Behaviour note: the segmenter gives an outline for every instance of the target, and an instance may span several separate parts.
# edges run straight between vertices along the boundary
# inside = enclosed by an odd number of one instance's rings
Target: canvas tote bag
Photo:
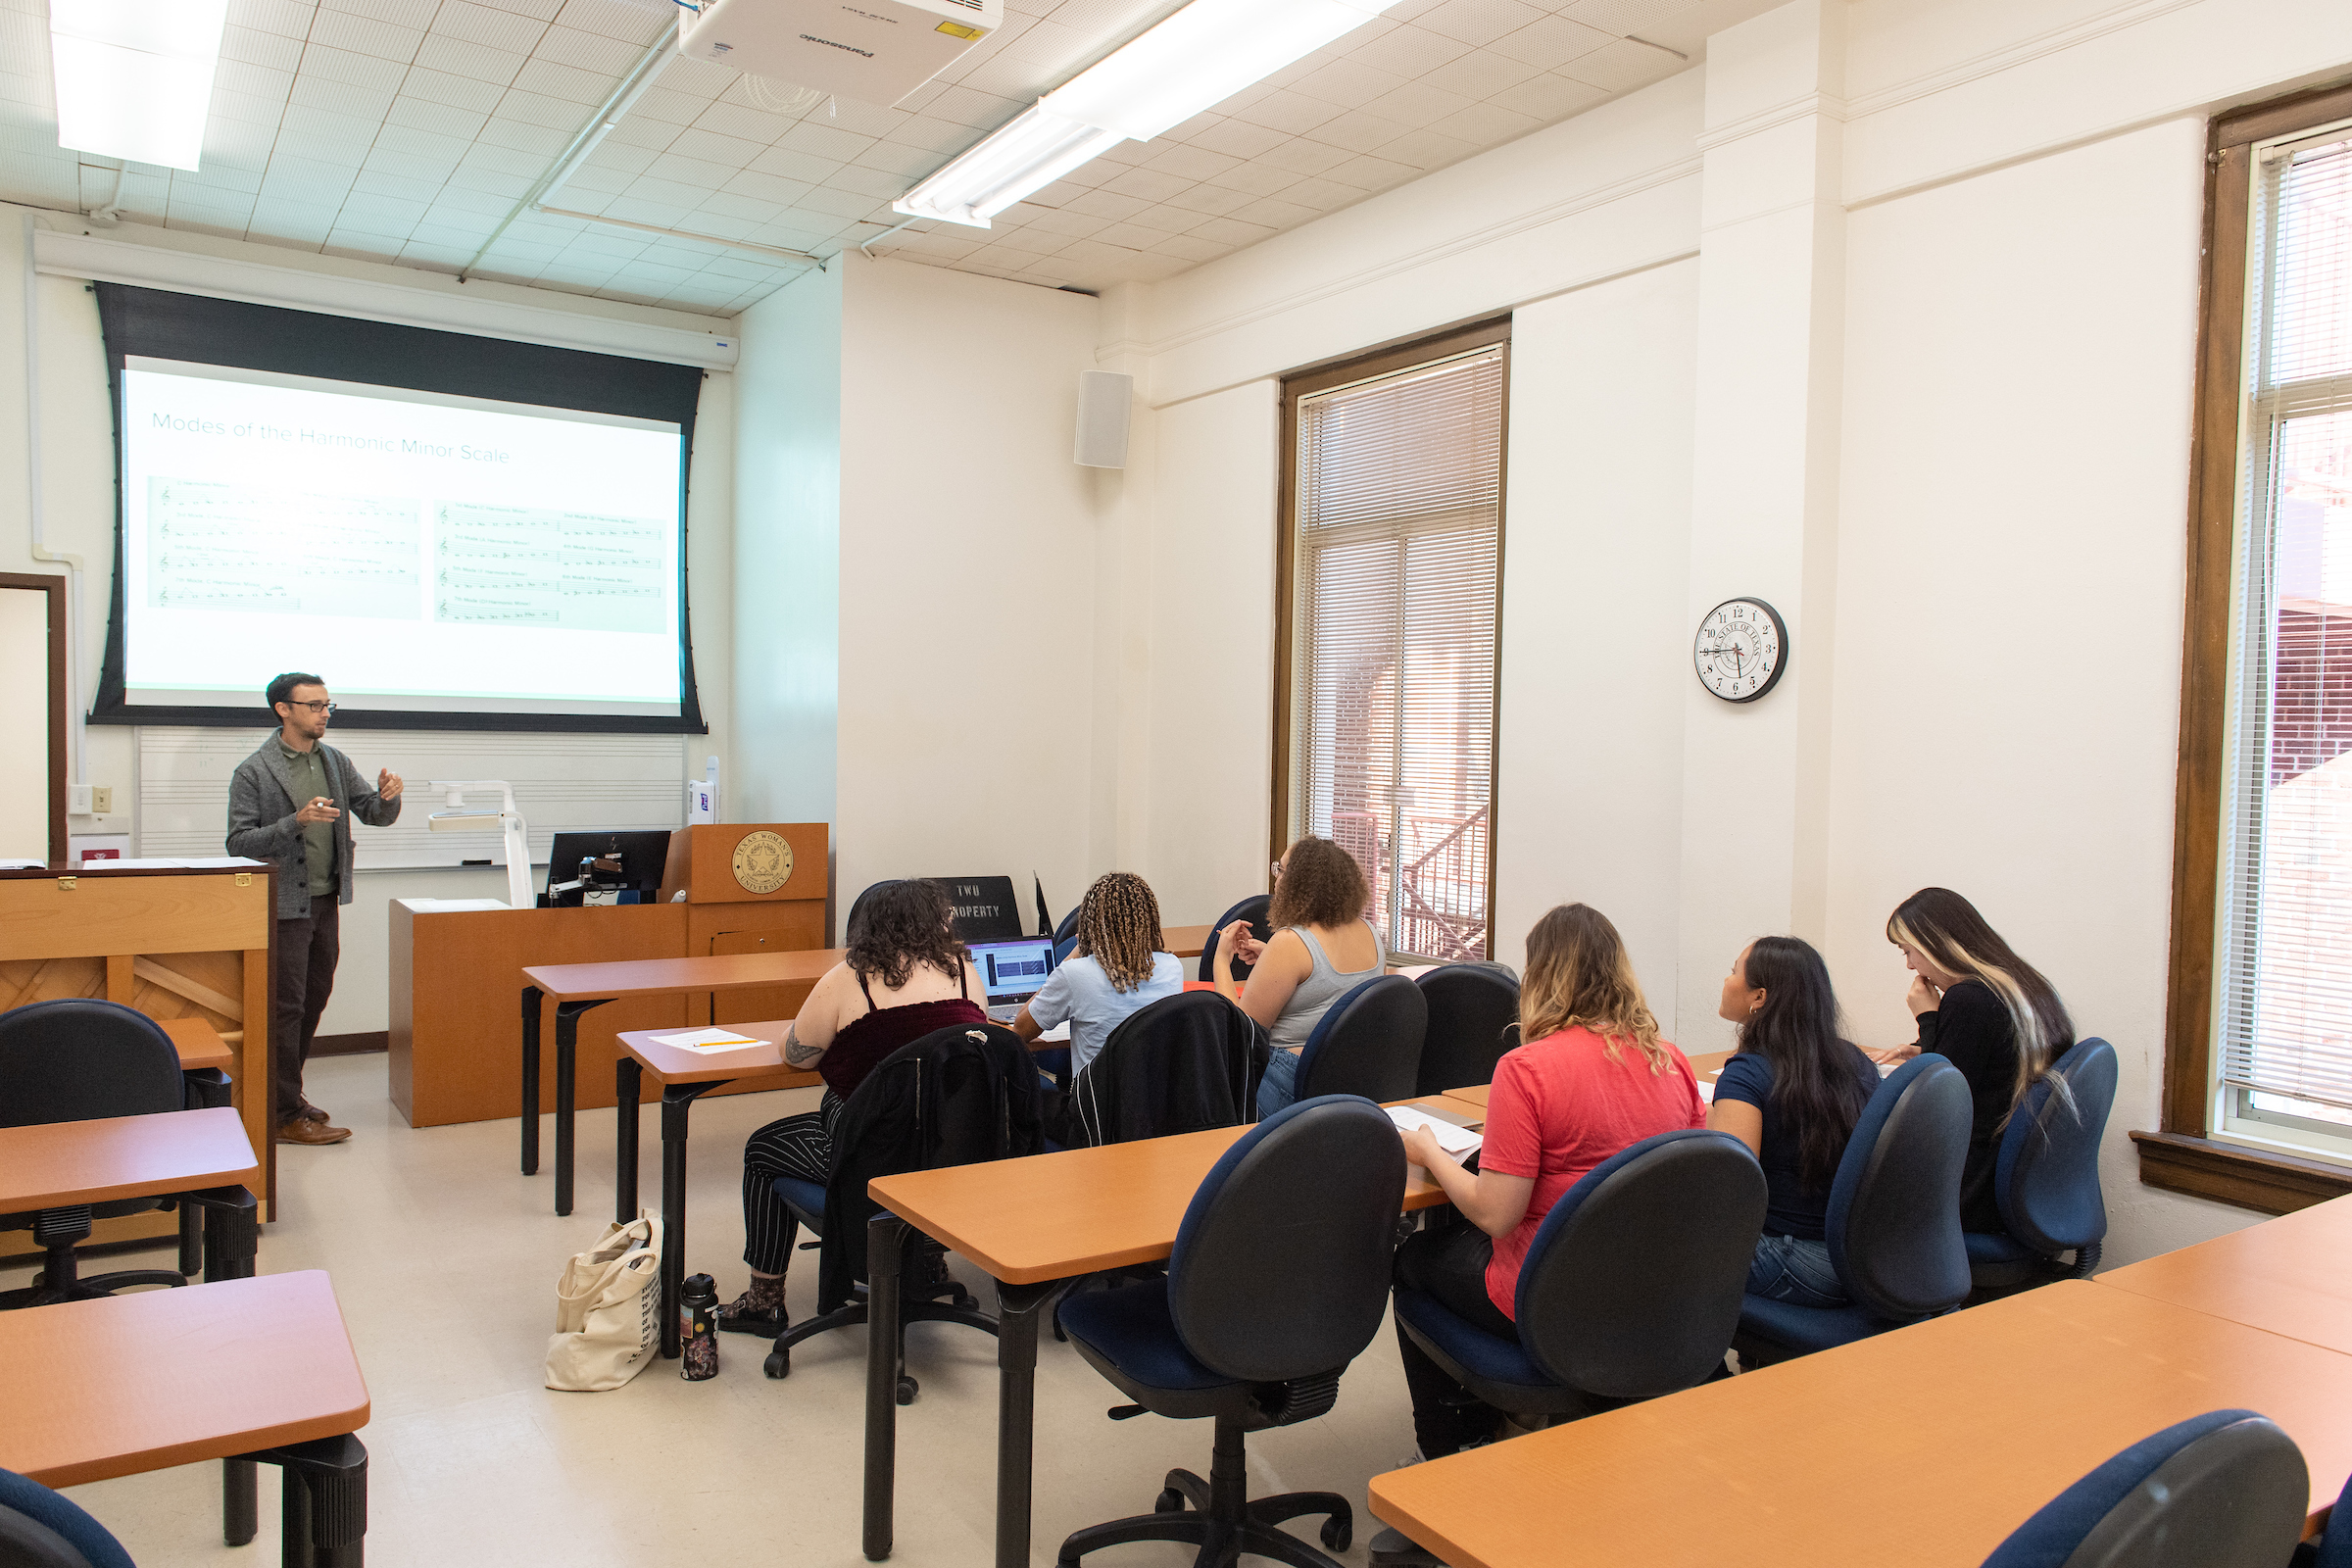
[[[572,1256],[558,1284],[557,1331],[548,1344],[545,1386],[560,1391],[605,1391],[622,1387],[655,1356],[660,1331],[660,1261],[662,1238],[662,1220],[648,1209],[629,1224],[612,1223],[599,1247]]]

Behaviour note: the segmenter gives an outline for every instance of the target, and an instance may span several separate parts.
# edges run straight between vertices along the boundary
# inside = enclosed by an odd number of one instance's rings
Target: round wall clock
[[[1741,597],[1725,601],[1702,617],[1694,643],[1694,663],[1698,680],[1713,695],[1728,702],[1748,703],[1762,697],[1774,687],[1786,666],[1789,644],[1784,621],[1773,607],[1757,598]]]
[[[770,830],[759,830],[745,835],[735,848],[732,858],[732,871],[738,883],[745,891],[758,895],[773,893],[788,881],[794,869],[794,858],[789,843],[780,835]]]

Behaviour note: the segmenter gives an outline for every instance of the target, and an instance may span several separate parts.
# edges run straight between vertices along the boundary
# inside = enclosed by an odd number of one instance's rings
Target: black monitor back
[[[558,895],[551,892],[557,885],[577,880],[582,858],[617,854],[622,863],[621,886],[638,891],[640,903],[652,903],[657,898],[664,872],[672,831],[664,829],[559,831],[553,835],[547,877],[543,886],[541,906],[577,906],[582,902],[579,890]]]

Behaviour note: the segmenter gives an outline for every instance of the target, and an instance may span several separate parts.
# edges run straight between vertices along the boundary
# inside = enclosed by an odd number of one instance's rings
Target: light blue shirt
[[[1031,1017],[1043,1029],[1049,1030],[1066,1021],[1071,1025],[1072,1075],[1085,1069],[1119,1023],[1148,1004],[1182,992],[1185,968],[1182,960],[1167,953],[1154,953],[1152,977],[1135,991],[1119,993],[1098,960],[1091,956],[1072,956],[1056,968],[1027,1004]]]

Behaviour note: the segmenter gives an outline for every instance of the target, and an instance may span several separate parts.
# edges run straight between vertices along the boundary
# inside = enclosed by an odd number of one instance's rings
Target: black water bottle
[[[684,1280],[679,1303],[682,1357],[681,1376],[689,1382],[713,1378],[718,1372],[715,1314],[718,1304],[713,1277],[697,1273]]]

